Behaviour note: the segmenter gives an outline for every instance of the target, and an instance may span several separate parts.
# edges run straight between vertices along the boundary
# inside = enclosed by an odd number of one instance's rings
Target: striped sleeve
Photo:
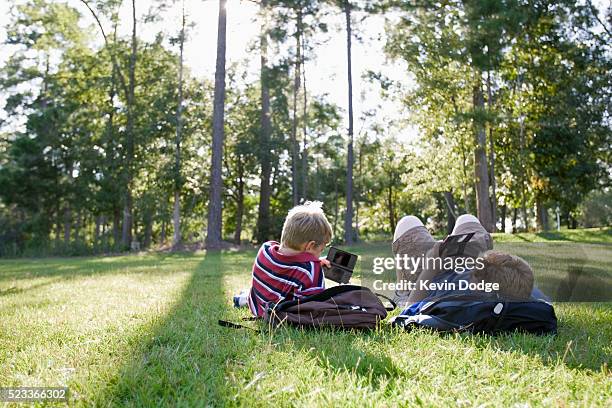
[[[309,262],[312,273],[313,278],[308,284],[303,286],[295,292],[295,296],[299,298],[300,297],[314,295],[321,292],[325,289],[325,282],[323,273],[320,262],[313,262]]]

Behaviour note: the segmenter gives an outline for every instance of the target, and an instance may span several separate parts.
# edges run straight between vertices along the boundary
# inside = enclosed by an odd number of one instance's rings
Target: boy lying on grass
[[[466,258],[479,259],[477,268],[464,271],[450,270],[438,267],[419,268],[413,272],[397,268],[397,282],[410,281],[415,283],[414,290],[396,291],[396,300],[401,304],[416,306],[422,301],[451,296],[459,293],[447,288],[458,287],[467,283],[476,284],[480,282],[497,285],[496,295],[500,298],[508,300],[526,300],[535,295],[540,298],[538,290],[534,295],[534,274],[528,263],[521,258],[501,251],[494,251],[492,238],[475,216],[467,214],[458,217],[452,235],[474,233],[472,239],[467,243],[461,257]],[[395,231],[392,249],[395,255],[414,257],[424,256],[424,258],[432,260],[440,257],[441,242],[436,242],[419,219],[414,216],[406,216],[400,220]],[[471,290],[471,294],[484,301],[487,293]],[[427,283],[444,283],[444,285],[433,285],[433,290]]]
[[[317,201],[304,203],[290,210],[285,220],[282,231],[280,243],[273,241],[266,242],[261,246],[255,259],[252,271],[252,285],[248,294],[242,294],[234,298],[234,305],[240,307],[248,305],[254,316],[263,317],[265,311],[269,304],[316,294],[321,292],[326,288],[322,266],[330,267],[329,261],[321,257],[322,252],[332,239],[332,229],[322,209],[322,203]]]

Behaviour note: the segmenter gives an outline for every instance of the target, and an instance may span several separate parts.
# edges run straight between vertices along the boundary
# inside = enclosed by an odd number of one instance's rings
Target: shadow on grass
[[[61,280],[61,277],[55,277],[47,281],[30,285],[25,287],[15,286],[11,286],[5,289],[0,289],[0,297],[12,295],[21,295],[28,292],[40,289],[53,284]]]
[[[285,344],[291,344],[293,350],[299,355],[310,355],[315,357],[318,366],[329,373],[341,375],[348,373],[353,373],[366,382],[377,388],[386,383],[389,378],[402,375],[400,369],[396,366],[391,358],[383,353],[373,353],[370,349],[383,349],[383,347],[374,347],[384,339],[380,332],[374,330],[370,331],[362,330],[358,331],[334,329],[330,328],[322,329],[305,329],[290,327],[281,327],[273,331],[273,341]]]
[[[232,347],[232,342],[217,324],[217,320],[229,306],[224,296],[223,275],[224,263],[221,253],[209,253],[197,267],[180,296],[176,304],[158,325],[147,331],[147,335],[139,339],[130,361],[119,371],[114,382],[96,396],[96,405],[123,406],[194,406],[221,405],[225,397],[225,370],[227,362],[233,358],[237,347]]]
[[[549,232],[539,232],[535,234],[538,237],[546,240],[563,241],[572,241],[571,237],[569,237],[565,234],[563,234],[559,232],[553,232],[547,231]]]
[[[518,234],[516,235],[515,236],[515,237],[522,241],[527,242],[531,242],[530,240],[523,236],[519,234]]]
[[[612,277],[604,270],[600,268],[593,268],[569,267],[565,277],[559,276],[549,277],[542,282],[541,287],[545,292],[552,294],[552,300],[559,302],[612,302]]]
[[[193,259],[202,255],[186,253],[164,254],[159,253],[153,254],[119,256],[107,257],[31,259],[6,260],[0,261],[0,284],[4,281],[13,280],[17,281],[35,278],[56,277],[67,279],[83,276],[91,276],[101,274],[120,274],[151,273],[159,272],[164,274],[168,271],[162,271],[164,267],[175,265],[178,259]]]
[[[563,365],[569,368],[590,372],[600,372],[609,373],[610,349],[609,340],[612,336],[609,321],[610,303],[593,303],[571,304],[561,304],[563,310],[558,314],[559,322],[557,335],[538,336],[525,333],[511,333],[494,336],[480,335],[468,335],[473,345],[479,348],[493,348],[508,352],[518,352],[525,355],[538,358],[543,364],[553,367],[559,365]]]

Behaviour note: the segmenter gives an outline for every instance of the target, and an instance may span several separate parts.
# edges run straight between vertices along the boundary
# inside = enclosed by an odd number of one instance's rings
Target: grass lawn
[[[546,232],[509,234],[499,233],[493,234],[496,242],[544,242],[557,241],[585,243],[608,244],[612,244],[612,227],[605,227],[603,228],[587,228],[570,230],[563,228],[560,231],[552,230]]]
[[[219,318],[237,321],[249,312],[231,308],[230,294],[248,285],[254,250],[216,254],[154,254],[99,258],[0,260],[0,386],[69,386],[73,405],[182,406],[230,405],[259,406],[417,406],[612,406],[612,377],[609,366],[612,353],[612,303],[556,303],[560,334],[542,337],[520,334],[493,337],[477,335],[441,335],[425,331],[403,332],[386,327],[376,332],[306,331],[288,328],[260,332],[228,329],[216,325]],[[352,249],[366,256],[379,256],[380,246],[365,244]],[[553,244],[538,246],[533,255],[547,257],[561,251]],[[612,257],[599,254],[596,261],[604,271],[612,272]],[[598,250],[612,251],[610,243],[597,246]]]

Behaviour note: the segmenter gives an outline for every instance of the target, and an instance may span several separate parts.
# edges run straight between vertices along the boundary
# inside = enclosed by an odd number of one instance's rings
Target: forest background
[[[335,243],[389,238],[399,217],[415,213],[441,234],[449,230],[460,213],[474,212],[489,231],[547,230],[558,221],[569,228],[607,226],[612,223],[611,161],[612,3],[584,1],[435,1],[261,0],[257,2],[120,0],[20,0],[2,8],[3,41],[0,83],[3,105],[0,133],[0,256],[104,253],[150,247],[182,248],[204,243],[210,249],[278,238],[288,208],[305,200],[321,200],[333,226]]]

